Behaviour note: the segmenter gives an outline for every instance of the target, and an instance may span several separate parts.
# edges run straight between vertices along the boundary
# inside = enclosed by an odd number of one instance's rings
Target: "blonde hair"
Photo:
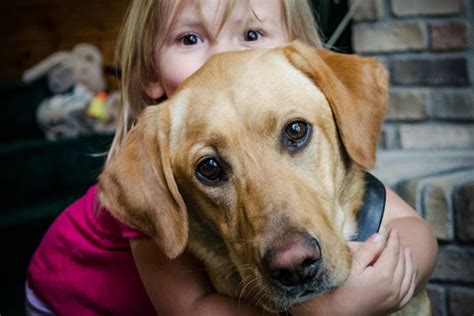
[[[117,59],[121,69],[121,102],[115,135],[107,159],[107,163],[117,153],[126,134],[134,124],[139,115],[146,106],[158,102],[149,97],[144,90],[147,85],[158,80],[155,69],[154,51],[162,45],[176,17],[187,0],[132,0],[125,17],[119,36],[117,46]],[[290,41],[298,38],[315,47],[322,47],[318,29],[309,0],[282,0],[284,9],[284,16]],[[235,2],[240,0],[226,2],[222,26],[228,16]]]

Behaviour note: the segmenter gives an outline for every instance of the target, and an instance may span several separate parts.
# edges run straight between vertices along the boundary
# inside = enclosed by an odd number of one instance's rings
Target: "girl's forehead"
[[[226,22],[238,23],[243,24],[248,23],[253,20],[262,21],[270,19],[277,19],[279,20],[283,18],[281,1],[275,0],[187,0],[183,0],[181,5],[177,6],[175,12],[171,16],[173,19],[171,28],[181,23],[188,23],[195,24],[202,23],[208,28],[212,29],[216,28],[220,30]]]

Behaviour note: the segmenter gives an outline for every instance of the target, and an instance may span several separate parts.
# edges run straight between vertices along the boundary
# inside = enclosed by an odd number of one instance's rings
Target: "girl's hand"
[[[387,314],[400,309],[407,304],[413,295],[415,288],[415,273],[410,250],[401,248],[397,230],[393,229],[390,233],[386,244],[379,234],[374,235],[364,243],[350,243],[353,250],[353,260],[349,276],[345,283],[333,292],[324,295],[294,308],[294,315],[372,315]]]

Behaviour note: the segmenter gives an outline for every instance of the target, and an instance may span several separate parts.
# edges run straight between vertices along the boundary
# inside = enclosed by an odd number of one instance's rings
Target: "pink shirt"
[[[92,186],[86,194],[61,213],[48,230],[32,258],[27,273],[28,283],[38,297],[45,301],[58,315],[155,315],[153,307],[144,289],[134,262],[129,245],[129,238],[147,237],[140,233],[130,228],[113,218],[107,210],[99,207],[96,197],[97,191],[97,186]]]

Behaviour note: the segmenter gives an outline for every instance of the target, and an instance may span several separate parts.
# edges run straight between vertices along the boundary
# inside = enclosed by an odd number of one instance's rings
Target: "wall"
[[[474,98],[473,94],[474,64],[473,30],[474,24],[474,5],[472,1],[450,0],[363,0],[353,18],[352,42],[355,53],[379,57],[385,64],[390,73],[390,101],[380,142],[379,161],[375,173],[398,192],[407,201],[420,212],[431,225],[439,243],[438,260],[428,288],[431,296],[434,315],[472,315],[474,308]]]
[[[0,80],[19,80],[23,71],[39,62],[51,54],[60,50],[70,50],[78,43],[85,42],[90,43],[98,47],[103,54],[105,65],[113,65],[113,48],[120,24],[128,4],[129,0],[30,0],[28,1],[3,1],[0,13],[0,39],[2,46],[0,57],[2,64],[0,68]]]

